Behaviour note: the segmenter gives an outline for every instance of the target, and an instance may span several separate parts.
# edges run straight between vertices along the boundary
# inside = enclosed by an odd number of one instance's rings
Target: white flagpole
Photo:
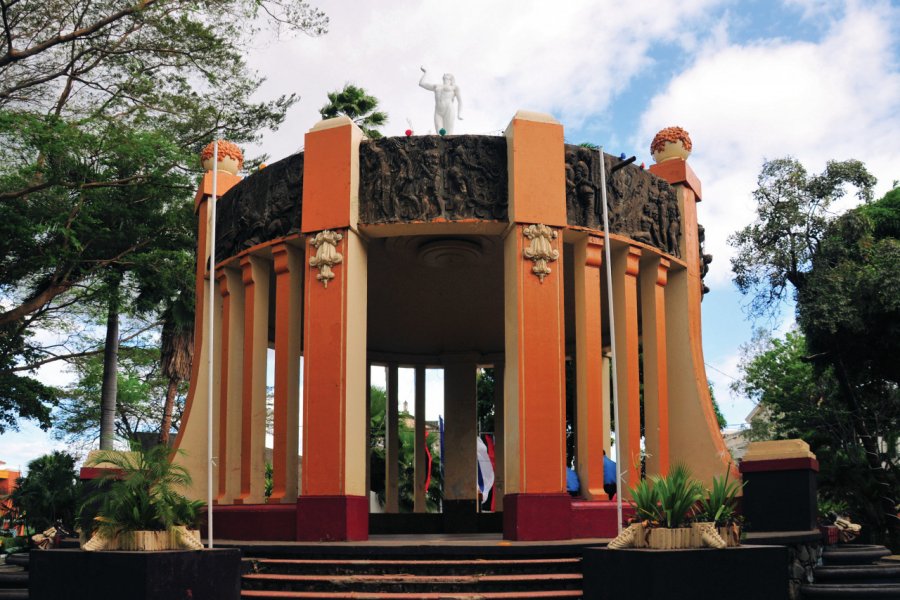
[[[208,388],[207,407],[208,411],[207,448],[208,457],[207,472],[207,482],[208,486],[207,503],[208,527],[208,548],[214,548],[213,535],[213,412],[214,378],[214,337],[215,275],[217,187],[218,161],[218,138],[214,142],[213,155],[212,188],[210,211],[210,225],[208,230],[210,255],[209,261],[208,342],[207,356],[208,360]]]
[[[613,286],[611,270],[611,252],[610,248],[605,163],[603,149],[601,146],[600,151],[601,195],[603,222],[604,244],[607,281],[609,324],[611,348],[611,360],[614,420],[616,424],[616,450],[615,454],[616,470],[616,487],[617,529],[619,534],[622,530],[622,508],[621,447],[619,435],[620,422],[619,417],[619,397],[616,370],[616,359],[617,361],[615,326],[613,303]]]

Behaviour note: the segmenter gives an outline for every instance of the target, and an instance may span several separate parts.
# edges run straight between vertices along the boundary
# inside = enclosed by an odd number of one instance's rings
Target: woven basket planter
[[[659,527],[650,530],[649,539],[649,547],[653,549],[682,549],[692,547],[692,528],[667,528]]]
[[[731,526],[718,527],[717,529],[720,536],[726,543],[728,547],[736,547],[740,546],[741,528],[739,525],[729,525]]]
[[[141,531],[123,532],[112,538],[101,537],[96,533],[82,548],[87,551],[111,550],[132,551],[194,550],[203,548],[201,543],[199,530],[189,530],[183,526],[173,528],[171,531]]]

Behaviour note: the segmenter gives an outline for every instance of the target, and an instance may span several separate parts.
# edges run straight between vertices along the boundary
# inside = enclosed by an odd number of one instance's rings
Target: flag
[[[480,437],[476,436],[477,452],[477,461],[478,469],[477,473],[478,479],[478,488],[482,495],[482,502],[486,502],[488,494],[493,486],[494,480],[494,469],[489,455],[487,447]]]

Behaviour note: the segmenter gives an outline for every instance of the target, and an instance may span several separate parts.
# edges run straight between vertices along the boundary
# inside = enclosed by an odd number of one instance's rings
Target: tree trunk
[[[117,371],[119,340],[119,283],[118,279],[111,278],[109,295],[106,340],[104,351],[103,376],[101,395],[100,450],[112,450],[115,436],[115,424],[117,389]]]
[[[169,441],[174,403],[175,398],[180,379],[176,377],[170,377],[165,401],[163,418],[159,438],[160,445],[167,445]]]

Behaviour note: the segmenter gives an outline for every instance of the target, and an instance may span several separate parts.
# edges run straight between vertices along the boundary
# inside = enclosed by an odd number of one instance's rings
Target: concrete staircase
[[[571,550],[566,553],[541,554],[542,548],[536,547],[530,552],[506,555],[469,548],[449,549],[445,547],[435,551],[403,555],[402,551],[385,552],[383,547],[373,556],[360,556],[359,551],[322,558],[299,556],[272,558],[251,556],[244,559],[244,572],[242,580],[242,598],[274,599],[279,598],[335,599],[439,599],[444,600],[520,598],[582,598],[582,573],[580,550]]]
[[[0,600],[24,600],[29,597],[28,588],[28,553],[5,555],[0,563]]]
[[[814,575],[815,583],[801,586],[802,597],[807,600],[828,599],[833,600],[900,599],[900,562],[892,560],[884,560],[891,552],[883,546],[856,544],[829,546],[823,552],[822,560],[823,565],[815,568]]]

